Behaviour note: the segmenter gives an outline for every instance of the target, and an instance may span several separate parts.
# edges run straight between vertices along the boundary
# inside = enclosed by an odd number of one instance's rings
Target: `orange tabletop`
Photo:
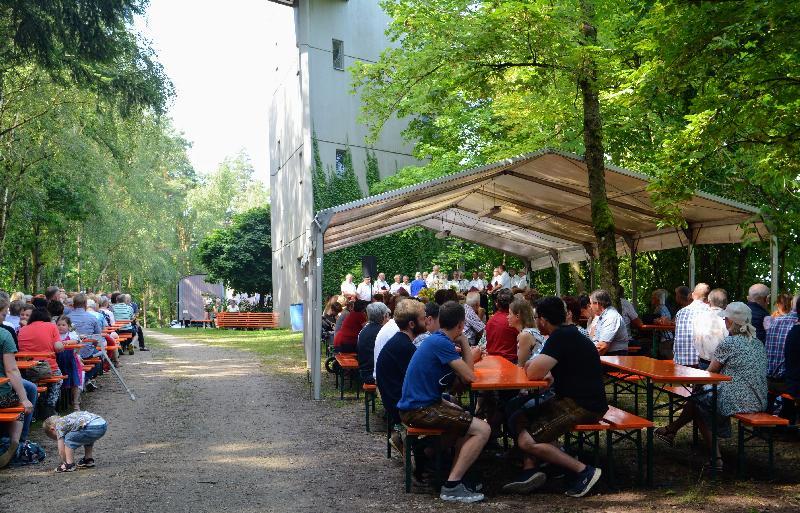
[[[64,349],[69,350],[81,349],[84,345],[83,343],[66,343],[68,344],[63,344]]]
[[[601,362],[605,365],[629,373],[649,378],[656,382],[663,383],[683,383],[710,384],[731,381],[731,377],[698,369],[676,364],[670,360],[659,360],[644,356],[601,356]]]
[[[36,366],[38,362],[34,360],[25,360],[23,361],[17,361],[17,366],[19,370],[31,369],[32,368]]]
[[[10,381],[10,379],[6,377],[0,377],[0,385],[4,384]]]
[[[641,331],[674,331],[676,326],[672,323],[668,324],[644,324],[638,328]]]
[[[21,351],[14,354],[17,359],[44,358],[55,358],[55,354],[50,352],[29,352]]]
[[[470,384],[472,391],[481,390],[513,390],[533,388],[547,388],[547,382],[529,380],[526,375],[525,370],[500,356],[490,355],[483,357],[480,361],[476,363],[474,368],[476,380]]]

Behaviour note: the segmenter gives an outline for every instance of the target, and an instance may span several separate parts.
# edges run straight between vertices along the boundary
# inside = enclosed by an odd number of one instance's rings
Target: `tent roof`
[[[324,252],[330,252],[414,226],[421,226],[434,231],[449,231],[451,235],[513,254],[530,261],[534,270],[551,266],[556,258],[561,262],[585,261],[595,239],[592,228],[587,168],[582,156],[546,149],[540,151],[388,192],[321,211],[316,217],[324,233]],[[690,241],[696,244],[729,243],[739,242],[748,236],[768,240],[768,233],[757,208],[701,192],[679,206],[689,229],[657,228],[659,219],[647,188],[650,182],[647,176],[609,165],[606,169],[606,185],[609,204],[614,216],[619,254],[628,251],[631,244],[639,251],[651,251],[686,246]]]

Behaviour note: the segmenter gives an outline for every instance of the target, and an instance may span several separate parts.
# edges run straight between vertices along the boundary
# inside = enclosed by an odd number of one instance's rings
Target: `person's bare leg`
[[[491,429],[488,423],[480,419],[473,418],[472,422],[462,444],[449,474],[448,481],[460,481],[466,472],[476,460],[488,440],[491,433]]]
[[[93,459],[93,445],[86,445],[88,446],[84,446],[84,460]]]
[[[701,436],[708,451],[710,452],[712,451],[711,442],[712,437],[710,428],[698,414],[697,422],[698,428],[700,432]],[[715,457],[721,459],[721,452],[719,447],[719,443],[717,443],[717,446],[713,448],[713,452]]]
[[[687,401],[678,418],[670,424],[665,427],[666,431],[671,434],[676,434],[679,430],[692,421],[695,420],[696,414],[694,405],[691,401]]]
[[[550,443],[539,443],[534,440],[527,430],[521,430],[518,442],[521,450],[535,458],[560,466],[575,473],[581,472],[587,467],[583,463],[562,451],[556,446]]]
[[[65,444],[64,447],[64,457],[65,463],[71,465],[75,463],[74,458],[74,449],[71,448]]]

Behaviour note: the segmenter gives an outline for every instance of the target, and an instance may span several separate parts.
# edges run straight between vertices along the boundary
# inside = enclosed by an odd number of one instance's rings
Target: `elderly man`
[[[400,329],[396,323],[394,318],[391,318],[381,327],[376,336],[374,345],[373,368],[377,363],[381,351],[386,344]],[[399,305],[408,300],[410,300],[399,296],[395,305],[395,313]],[[373,369],[373,378],[376,375]],[[415,299],[414,302],[418,302]]]
[[[610,294],[601,288],[590,293],[590,304],[594,317],[590,330],[590,338],[601,355],[626,355],[628,350],[629,334],[621,315],[613,306]]]
[[[440,265],[433,265],[432,272],[428,274],[425,278],[427,287],[432,288],[435,281],[441,280],[440,269]]]
[[[769,306],[770,288],[763,284],[759,283],[753,285],[749,288],[747,300],[747,305],[750,309],[752,314],[752,324],[756,330],[756,337],[763,342],[766,342],[766,331],[764,327],[764,318],[770,315],[768,310]]]
[[[708,296],[708,310],[698,314],[695,320],[693,328],[693,343],[699,359],[699,367],[706,370],[710,364],[717,346],[728,334],[724,320],[720,315],[727,305],[727,292],[723,289],[719,288],[711,291]]]
[[[97,340],[101,340],[102,327],[100,322],[94,312],[87,311],[87,298],[85,294],[80,293],[73,296],[73,310],[66,316],[71,320],[74,330],[80,335],[85,335]]]
[[[371,283],[371,279],[369,276],[365,276],[362,281],[358,286],[356,292],[357,299],[364,301],[371,302],[373,298],[372,295],[373,288]]]
[[[464,334],[471,346],[477,345],[482,333],[485,329],[485,325],[478,316],[478,312],[480,307],[480,293],[472,291],[467,294],[464,306],[465,314],[465,319]]]
[[[479,277],[479,273],[475,270],[472,274],[472,279],[468,285],[468,291],[474,288],[478,293],[483,292],[486,287],[486,282]]]
[[[518,271],[515,276],[513,276],[511,281],[512,289],[516,292],[525,292],[529,286],[527,276],[524,268]]]
[[[377,279],[374,284],[374,290],[380,292],[389,290],[389,284],[386,282],[385,273],[380,272],[378,275]]]
[[[399,290],[402,286],[401,279],[401,274],[397,274],[393,277],[394,281],[391,285],[388,291],[392,294],[397,294]]]
[[[374,356],[375,340],[382,326],[389,320],[390,314],[389,308],[383,303],[379,302],[375,302],[368,305],[366,309],[367,318],[368,322],[359,333],[357,340],[357,355],[359,363],[359,372],[362,383],[371,384],[375,383],[374,376],[374,370],[375,360]]]
[[[694,331],[695,321],[699,314],[708,310],[708,296],[710,292],[710,288],[708,284],[702,283],[698,283],[692,293],[693,302],[678,311],[675,317],[675,330],[673,350],[674,355],[673,358],[676,364],[691,366],[697,366],[699,363],[699,358],[694,345]]]
[[[414,281],[410,283],[410,288],[409,292],[412,297],[417,297],[421,290],[427,287],[425,279],[423,278],[423,274],[419,272],[416,272]]]

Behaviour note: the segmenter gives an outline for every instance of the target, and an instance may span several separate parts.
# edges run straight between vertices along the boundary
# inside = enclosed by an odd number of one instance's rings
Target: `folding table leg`
[[[745,448],[745,441],[744,443],[745,431],[744,427],[740,420],[738,423],[738,428],[737,461],[737,477],[741,477],[743,471],[745,456],[744,452]]]

